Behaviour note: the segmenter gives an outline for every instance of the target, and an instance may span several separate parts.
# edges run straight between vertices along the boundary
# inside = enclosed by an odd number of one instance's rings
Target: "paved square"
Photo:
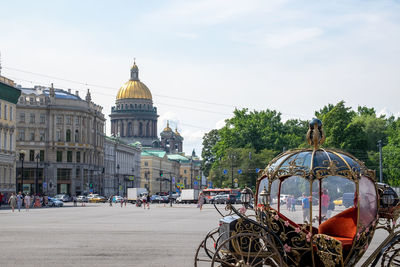
[[[161,205],[152,205],[149,211],[130,204],[125,207],[116,206],[110,207],[106,204],[89,204],[85,207],[72,207],[68,202],[64,208],[54,208],[32,209],[28,212],[24,211],[12,213],[8,210],[0,210],[0,262],[2,267],[9,266],[132,266],[169,266],[186,267],[193,266],[194,253],[197,247],[208,231],[218,226],[219,215],[211,205],[206,205],[202,212],[193,205],[176,205],[172,208]],[[385,236],[380,232],[376,234],[372,246],[372,250]]]

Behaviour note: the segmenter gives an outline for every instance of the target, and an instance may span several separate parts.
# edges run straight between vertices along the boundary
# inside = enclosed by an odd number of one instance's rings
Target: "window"
[[[62,116],[57,116],[56,119],[56,123],[58,124],[62,124]]]
[[[148,166],[148,162],[146,160],[144,163],[145,166]]]
[[[80,117],[75,117],[75,125],[79,125],[79,120],[80,122],[79,118]]]
[[[29,99],[31,106],[33,104],[33,100],[34,100],[32,97],[30,98]]]
[[[18,135],[19,135],[18,138],[19,141],[25,141],[25,134],[24,130],[19,130]]]
[[[4,105],[4,120],[7,120],[7,105]]]
[[[45,157],[44,150],[40,150],[39,157],[40,158],[40,162],[43,162],[44,160],[44,155]]]
[[[35,161],[35,154],[34,156],[35,151],[33,150],[29,150],[29,161]]]
[[[67,125],[71,125],[71,116],[66,116],[66,123]]]
[[[44,99],[42,98],[40,98],[40,105],[43,105],[44,103]]]
[[[71,140],[71,131],[72,130],[68,129],[66,131],[66,142],[70,142]]]
[[[57,169],[57,180],[65,180],[63,181],[67,180],[67,181],[71,179],[71,169]]]
[[[61,141],[61,132],[58,128],[56,132],[56,139],[57,141]]]
[[[10,105],[10,119],[12,122],[13,118],[13,109]]]
[[[40,131],[40,141],[45,141],[45,132],[44,131]]]
[[[75,130],[75,142],[79,142],[79,131],[77,130]]]
[[[35,115],[36,114],[32,113],[30,115],[30,123],[35,123]]]
[[[62,162],[62,156],[63,152],[61,151],[57,151],[56,157],[56,161],[58,162]]]
[[[35,132],[30,132],[30,139],[28,140],[32,141],[35,141]]]
[[[7,150],[6,149],[7,145],[7,134],[8,133],[4,132],[4,144],[3,149]]]
[[[45,114],[40,114],[40,123],[43,124],[45,123]]]
[[[80,180],[80,169],[78,168],[76,168],[76,175],[75,176],[77,177],[74,177],[78,180]]]
[[[67,162],[72,162],[72,151],[67,151]]]
[[[20,122],[25,122],[25,113],[20,113]]]
[[[10,151],[14,150],[13,149],[13,133],[10,133],[9,148]]]
[[[76,154],[76,162],[79,163],[80,163],[80,151],[77,151]]]

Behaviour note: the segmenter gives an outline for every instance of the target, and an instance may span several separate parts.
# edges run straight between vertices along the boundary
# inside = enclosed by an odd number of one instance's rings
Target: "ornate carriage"
[[[216,209],[223,217],[220,221],[220,226],[208,233],[197,249],[195,257],[195,266],[296,266],[354,266],[363,256],[372,240],[375,230],[384,229],[388,232],[388,236],[370,255],[363,263],[363,266],[376,265],[380,262],[382,266],[400,266],[400,235],[395,221],[399,218],[400,206],[396,192],[386,185],[375,182],[375,173],[367,169],[363,163],[351,155],[337,150],[320,148],[325,138],[321,121],[314,118],[310,123],[307,138],[312,148],[287,151],[274,158],[258,177],[253,204],[250,197],[254,194],[246,187],[241,194],[244,207],[238,209],[229,203],[222,213],[215,204]]]

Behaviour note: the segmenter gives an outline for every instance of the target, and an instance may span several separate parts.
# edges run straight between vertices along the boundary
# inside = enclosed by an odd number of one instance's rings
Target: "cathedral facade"
[[[153,106],[152,94],[146,85],[139,80],[139,70],[135,62],[131,69],[130,78],[119,90],[116,99],[116,105],[112,107],[110,116],[111,122],[111,135],[118,137],[125,142],[128,143],[140,142],[142,146],[149,147],[155,146],[159,141],[157,134],[157,118],[158,120],[157,108]]]

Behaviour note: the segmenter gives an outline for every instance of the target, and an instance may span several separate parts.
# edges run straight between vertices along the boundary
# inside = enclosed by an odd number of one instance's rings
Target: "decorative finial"
[[[169,120],[167,120],[167,128],[169,128]]]
[[[307,133],[307,139],[309,144],[314,146],[314,150],[316,150],[320,147],[319,146],[323,144],[325,140],[325,134],[322,127],[322,123],[321,120],[315,118],[311,120],[309,124],[309,129]]]
[[[86,101],[89,102],[91,102],[91,94],[89,89],[87,89]]]

